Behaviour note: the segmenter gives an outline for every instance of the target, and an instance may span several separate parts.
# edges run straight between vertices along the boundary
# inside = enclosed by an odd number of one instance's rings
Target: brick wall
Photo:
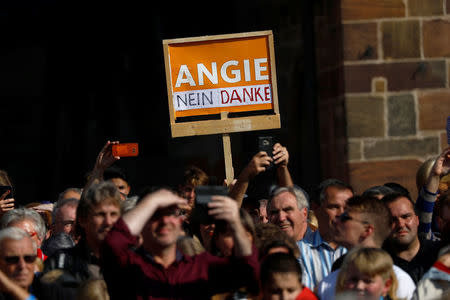
[[[396,181],[406,186],[415,197],[417,193],[415,185],[415,177],[416,171],[423,161],[438,154],[446,145],[445,125],[446,117],[450,115],[450,0],[340,0],[340,13],[342,29],[342,55],[347,143],[349,180],[358,193],[373,185],[378,185],[390,181]]]

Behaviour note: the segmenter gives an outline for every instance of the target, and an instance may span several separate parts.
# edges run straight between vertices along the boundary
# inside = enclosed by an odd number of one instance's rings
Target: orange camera
[[[125,143],[121,144],[116,144],[112,145],[112,152],[113,156],[125,157],[138,156],[138,143]]]

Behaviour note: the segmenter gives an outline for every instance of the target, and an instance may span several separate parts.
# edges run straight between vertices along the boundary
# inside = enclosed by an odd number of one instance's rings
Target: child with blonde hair
[[[385,300],[388,299],[397,300],[396,293],[398,283],[393,268],[393,260],[387,252],[379,248],[353,248],[346,256],[338,276],[336,288],[336,294],[337,298],[346,299],[370,299],[377,300],[381,299]]]

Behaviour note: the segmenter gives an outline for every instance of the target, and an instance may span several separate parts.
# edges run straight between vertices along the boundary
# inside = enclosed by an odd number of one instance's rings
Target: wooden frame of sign
[[[231,152],[229,134],[236,132],[276,129],[281,127],[278,103],[274,46],[272,30],[254,32],[162,40],[163,44],[171,133],[173,138],[178,137],[215,134],[223,134],[225,161],[228,181],[232,179]],[[196,121],[176,121],[179,117],[206,116],[220,113],[220,119],[216,119]],[[251,116],[227,118],[229,112],[251,112],[259,110],[265,113]]]

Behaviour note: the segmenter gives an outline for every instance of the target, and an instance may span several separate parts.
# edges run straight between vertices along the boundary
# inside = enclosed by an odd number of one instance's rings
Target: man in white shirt
[[[384,241],[390,233],[391,227],[392,217],[389,210],[385,204],[376,198],[370,197],[357,197],[359,196],[348,199],[346,211],[337,218],[334,225],[334,238],[337,243],[349,249],[356,247],[372,247],[381,248]],[[394,271],[397,277],[399,283],[398,288],[396,293],[398,298],[411,299],[416,286],[410,276],[398,267],[394,266]],[[339,270],[336,270],[326,277],[319,283],[318,294],[320,299],[327,300],[335,298],[335,293],[336,281]],[[335,265],[342,261],[344,257],[341,257],[332,268],[336,269]]]

